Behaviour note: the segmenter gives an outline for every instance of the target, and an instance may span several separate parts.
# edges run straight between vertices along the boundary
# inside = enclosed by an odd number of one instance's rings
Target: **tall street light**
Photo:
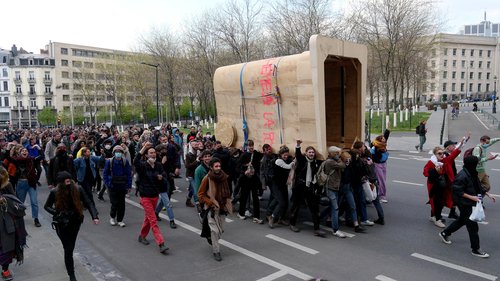
[[[495,74],[494,79],[494,87],[493,104],[492,113],[496,113],[496,100],[497,90],[496,86],[497,82],[497,77]]]
[[[156,73],[156,98],[157,116],[157,124],[159,127],[160,123],[160,118],[159,101],[159,93],[158,70],[158,66],[159,68],[160,64],[155,64],[157,65],[147,63],[145,62],[141,62],[141,64],[153,67],[155,67]]]

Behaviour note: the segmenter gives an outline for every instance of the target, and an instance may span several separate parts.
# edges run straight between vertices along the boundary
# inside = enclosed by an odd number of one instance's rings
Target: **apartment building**
[[[9,80],[10,76],[8,63],[10,55],[10,51],[2,49],[0,49],[0,128],[7,128],[11,122],[10,107],[10,94],[11,84]]]
[[[132,53],[123,51],[71,44],[56,42],[51,42],[45,47],[48,53],[55,61],[56,70],[55,68],[54,80],[56,85],[55,90],[55,105],[58,112],[71,112],[71,115],[83,115],[91,123],[90,117],[95,115],[98,112],[109,112],[116,96],[110,94],[110,87],[116,89],[117,85],[117,75],[120,75],[120,71],[115,68],[118,62],[124,62]],[[134,102],[134,95],[128,95],[125,102]]]
[[[9,105],[11,110],[12,126],[35,127],[40,125],[38,121],[38,112],[47,107],[54,110],[52,101],[54,96],[53,87],[53,78],[55,66],[55,62],[45,51],[40,54],[35,54],[20,50],[14,45],[11,50],[8,60],[8,64],[10,72],[10,78],[11,84]]]
[[[431,57],[428,62],[429,71],[426,74],[427,80],[423,87],[422,96],[423,100],[428,101],[457,100],[469,98],[475,98],[484,99],[491,98],[495,91],[495,84],[498,83],[500,66],[500,37],[470,36],[466,35],[446,34],[438,34],[435,46],[432,50]]]

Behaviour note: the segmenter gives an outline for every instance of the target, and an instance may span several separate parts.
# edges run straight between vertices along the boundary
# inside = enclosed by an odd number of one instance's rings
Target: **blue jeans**
[[[419,145],[418,145],[420,150],[422,151],[423,149],[423,145],[425,144],[426,140],[426,136],[424,135],[420,135],[419,138]]]
[[[347,220],[347,215],[351,214],[351,218],[352,222],[356,222],[357,220],[356,206],[353,194],[353,191],[351,186],[350,183],[346,183],[348,184],[342,184],[341,189],[342,190],[342,194],[339,201],[340,202],[345,199],[349,207],[346,211],[346,218]]]
[[[197,195],[194,191],[194,178],[192,177],[187,177],[189,185],[188,186],[188,193],[187,198],[192,199],[190,198],[194,198],[194,201],[197,202],[198,202],[198,198]]]
[[[355,200],[356,204],[356,209],[358,215],[359,213],[361,221],[363,222],[367,220],[366,201],[365,194],[363,188],[361,184],[357,185],[356,185],[353,191],[354,191]]]
[[[338,208],[339,204],[338,200],[339,196],[339,192],[337,191],[329,190],[328,188],[327,193],[328,198],[329,196],[330,201],[330,205],[329,207],[331,211],[331,219],[332,229],[334,232],[338,231],[339,227],[338,216]]]
[[[38,218],[38,209],[37,194],[37,190],[29,185],[27,180],[19,180],[16,187],[16,195],[20,201],[24,203],[26,198],[26,195],[29,194],[32,214],[32,216],[33,220]]]
[[[170,220],[174,220],[174,215],[171,203],[170,202],[168,195],[168,192],[164,192],[159,194],[160,198],[156,207],[155,213],[159,214],[163,207],[164,205],[165,207]]]

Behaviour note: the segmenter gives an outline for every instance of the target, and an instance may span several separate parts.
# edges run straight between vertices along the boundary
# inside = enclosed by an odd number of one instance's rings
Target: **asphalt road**
[[[351,238],[340,239],[330,235],[325,238],[313,237],[308,211],[303,212],[299,227],[303,230],[297,234],[284,227],[269,228],[266,224],[258,225],[248,220],[242,221],[233,216],[226,225],[221,244],[222,262],[217,262],[212,258],[211,247],[198,235],[201,227],[194,209],[184,206],[187,182],[183,179],[177,179],[176,184],[181,190],[173,194],[175,218],[179,227],[174,230],[169,228],[166,213],[162,213],[163,220],[160,225],[170,250],[168,256],[161,255],[155,243],[145,246],[137,242],[143,214],[137,199],[134,195],[128,201],[125,219],[127,226],[122,228],[109,225],[109,203],[97,202],[97,207],[100,212],[101,225],[92,226],[88,214],[81,230],[77,247],[78,254],[92,269],[95,276],[103,280],[302,280],[314,278],[337,280],[496,280],[500,274],[500,247],[499,242],[500,202],[494,204],[486,200],[486,213],[488,224],[480,224],[481,247],[491,255],[487,260],[471,256],[467,232],[464,227],[451,237],[452,245],[443,244],[438,236],[439,229],[429,221],[430,207],[426,205],[427,195],[422,170],[430,154],[411,151],[391,151],[391,158],[388,162],[388,204],[383,204],[387,225],[367,227],[367,234],[356,234],[351,227],[342,226],[341,230],[354,234]],[[481,135],[488,134],[494,137],[499,133],[482,126],[478,118],[462,109],[459,120],[450,120],[450,138],[456,140],[468,130],[472,131],[472,138],[465,148],[475,145]],[[491,176],[492,192],[500,195],[500,189],[496,184],[500,179],[500,159],[487,163],[487,169]],[[40,188],[39,200],[42,207],[48,192],[45,188]],[[49,227],[48,216],[41,208],[43,227]],[[374,207],[368,207],[369,218],[377,219]],[[490,148],[492,152],[500,152],[500,143]],[[457,160],[459,170],[462,162]],[[153,241],[151,233],[149,239]]]

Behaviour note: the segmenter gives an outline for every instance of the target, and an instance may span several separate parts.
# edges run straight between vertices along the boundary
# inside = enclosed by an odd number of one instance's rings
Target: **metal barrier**
[[[443,140],[445,125],[447,113],[447,109],[443,109],[443,120],[441,128],[440,139],[440,144],[443,144]]]
[[[500,131],[500,124],[497,118],[493,115],[488,112],[484,111],[486,110],[481,109],[480,111],[479,109],[479,113],[483,115],[483,119],[486,118],[488,123],[491,119],[491,124],[494,125],[497,123],[497,129],[499,129]]]

